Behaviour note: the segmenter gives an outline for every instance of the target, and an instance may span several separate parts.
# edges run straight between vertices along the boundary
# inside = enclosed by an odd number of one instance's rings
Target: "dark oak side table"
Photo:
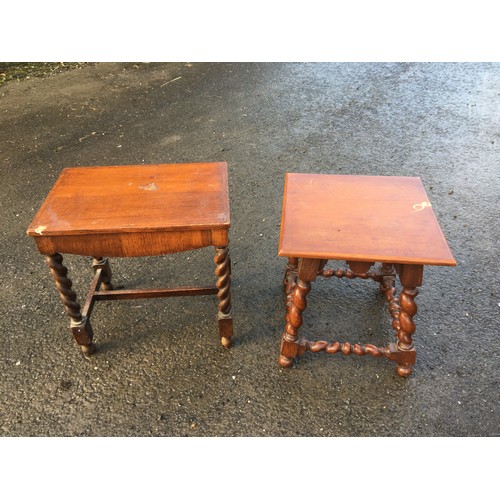
[[[287,173],[285,181],[279,251],[278,255],[288,258],[284,280],[287,299],[286,310],[286,324],[282,339],[279,362],[282,367],[289,367],[295,358],[307,351],[364,355],[386,358],[397,363],[397,372],[401,377],[411,374],[416,357],[416,350],[412,338],[416,328],[413,318],[417,311],[415,298],[422,283],[424,265],[455,266],[455,262],[419,177],[363,176]],[[306,298],[311,289],[311,284],[318,276],[325,277],[372,279],[380,284],[380,289],[387,299],[396,341],[384,347],[346,342],[309,341],[299,335],[303,314],[307,306]],[[328,260],[346,261],[347,269],[325,269]],[[397,295],[395,286],[398,277],[403,288]]]
[[[86,355],[91,355],[95,348],[90,318],[95,301],[218,294],[218,324],[222,345],[227,348],[231,345],[233,322],[231,313],[230,276],[231,271],[228,244],[228,233],[230,226],[227,175],[227,163],[192,163],[181,164],[81,167],[64,169],[27,230],[27,234],[33,237],[41,254],[45,256],[64,306],[71,319],[70,327],[76,341]],[[137,257],[163,255],[197,249],[208,246],[215,247],[215,264],[216,286],[131,290],[114,290],[111,281],[111,270],[107,257]],[[79,304],[66,268],[63,264],[62,252],[93,257],[94,277],[83,307]]]

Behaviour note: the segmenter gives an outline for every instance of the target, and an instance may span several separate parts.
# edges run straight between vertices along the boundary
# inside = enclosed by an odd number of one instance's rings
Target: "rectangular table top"
[[[280,256],[354,261],[455,266],[455,262],[428,198],[420,178],[413,177],[314,174],[287,173],[285,181],[279,251]]]
[[[230,225],[226,162],[214,163],[204,163],[83,167],[68,168],[64,169],[27,230],[29,236],[58,236],[94,234],[219,229],[227,229]]]

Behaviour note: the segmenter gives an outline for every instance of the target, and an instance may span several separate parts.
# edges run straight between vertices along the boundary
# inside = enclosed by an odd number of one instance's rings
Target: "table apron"
[[[107,234],[91,234],[52,236],[39,236],[34,239],[41,254],[52,255],[56,253],[63,253],[89,256],[128,257],[150,256],[175,253],[211,246],[223,247],[228,245],[228,229],[203,229],[201,230],[188,230],[153,232],[127,232]]]

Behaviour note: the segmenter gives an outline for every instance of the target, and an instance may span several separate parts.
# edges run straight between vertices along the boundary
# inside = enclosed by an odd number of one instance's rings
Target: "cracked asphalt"
[[[500,233],[500,64],[491,63],[94,63],[45,77],[6,82],[0,87],[1,267],[0,308],[0,436],[499,436],[499,378],[500,283],[498,241]],[[458,267],[426,267],[417,305],[416,332],[417,359],[413,375],[404,380],[396,375],[394,364],[384,359],[307,353],[290,369],[282,369],[277,361],[284,320],[284,298],[281,283],[285,261],[277,256],[284,177],[286,172],[414,176],[421,177]],[[98,303],[91,317],[98,350],[89,360],[82,355],[69,332],[69,323],[46,264],[25,231],[62,169],[73,166],[227,161],[229,170],[234,346],[226,351],[219,344],[214,296]],[[302,329],[307,338],[383,344],[392,338],[389,312],[374,282],[318,279],[313,285]],[[130,287],[163,286],[214,283],[212,248],[194,252],[139,259],[111,259],[115,284]],[[64,259],[81,302],[93,276],[89,258],[67,255]]]

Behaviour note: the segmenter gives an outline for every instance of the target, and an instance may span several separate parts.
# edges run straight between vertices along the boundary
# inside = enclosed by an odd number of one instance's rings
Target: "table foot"
[[[278,363],[284,368],[290,367],[293,363],[294,359],[298,357],[303,355],[307,349],[307,340],[303,338],[298,339],[290,335],[285,332],[281,344],[281,353],[278,359]]]
[[[402,377],[406,377],[410,375],[413,371],[413,367],[415,363],[416,359],[416,351],[414,347],[408,350],[403,350],[399,348],[397,344],[389,344],[389,353],[388,358],[392,361],[397,362],[396,370],[397,374]]]
[[[96,348],[96,347],[94,343],[92,343],[88,345],[83,345],[82,344],[81,349],[84,355],[88,357],[92,355],[95,352]]]
[[[83,316],[81,320],[77,322],[72,319],[70,325],[74,338],[77,343],[81,348],[83,353],[88,356],[92,354],[95,350],[95,346],[92,341],[93,337],[93,331],[88,317]]]
[[[221,343],[224,348],[229,348],[232,344],[231,338],[233,334],[233,320],[231,316],[227,316],[219,312],[218,317],[218,324]]]
[[[221,345],[225,348],[227,349],[231,347],[232,343],[232,342],[231,338],[225,337],[221,337]]]
[[[286,368],[290,367],[293,363],[293,358],[288,357],[283,355],[280,355],[278,361],[281,367]]]
[[[406,377],[410,375],[413,371],[413,367],[409,365],[405,366],[406,365],[398,365],[396,369],[397,374],[402,377]]]

